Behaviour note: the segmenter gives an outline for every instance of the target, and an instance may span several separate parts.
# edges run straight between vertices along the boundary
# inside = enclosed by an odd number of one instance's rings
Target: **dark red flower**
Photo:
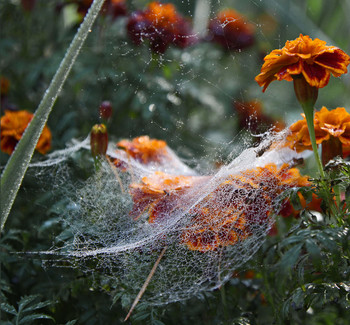
[[[129,36],[136,44],[140,44],[145,39],[149,40],[150,47],[154,53],[164,53],[170,44],[183,48],[190,45],[194,42],[194,37],[191,33],[191,27],[189,22],[179,14],[178,14],[174,5],[172,4],[166,4],[155,1],[150,3],[144,11],[137,11],[132,13],[127,24],[127,28]]]
[[[217,15],[216,18],[210,21],[209,26],[209,32],[208,39],[217,43],[221,44],[225,49],[230,50],[241,50],[250,46],[254,43],[254,26],[246,21],[246,19],[233,9],[228,9],[220,11]]]

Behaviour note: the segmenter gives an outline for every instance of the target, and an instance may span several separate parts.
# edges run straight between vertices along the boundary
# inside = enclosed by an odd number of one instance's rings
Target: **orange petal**
[[[334,76],[338,77],[342,74],[347,73],[347,66],[349,65],[350,61],[350,57],[343,51],[339,49],[335,49],[334,52],[325,52],[315,57],[314,62],[323,67],[326,68],[331,71]]]
[[[321,88],[325,87],[328,83],[330,78],[330,72],[324,68],[316,64],[307,64],[306,62],[302,62],[303,68],[303,69],[302,73],[306,80],[310,85],[314,87]]]
[[[349,147],[350,145],[350,122],[348,122],[343,125],[344,129],[344,133],[339,137],[340,140],[344,146]]]
[[[294,64],[292,64],[282,68],[277,74],[277,80],[283,80],[292,81],[292,79],[291,75],[297,75],[301,73],[302,71],[302,62],[300,59],[300,61]]]

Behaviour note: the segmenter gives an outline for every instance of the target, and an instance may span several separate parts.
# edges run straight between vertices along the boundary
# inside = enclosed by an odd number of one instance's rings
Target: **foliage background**
[[[162,57],[153,56],[146,43],[136,47],[128,38],[125,31],[125,18],[99,17],[56,103],[48,123],[53,135],[53,150],[61,149],[73,138],[84,138],[89,132],[92,125],[99,122],[98,107],[103,100],[111,100],[114,112],[109,129],[111,139],[129,138],[143,134],[166,140],[175,151],[191,165],[202,171],[213,168],[216,162],[227,161],[229,153],[242,151],[242,138],[249,141],[244,130],[238,130],[237,116],[232,106],[234,102],[260,98],[268,115],[284,118],[289,123],[295,121],[301,111],[288,83],[275,83],[264,96],[253,78],[259,71],[264,54],[303,33],[323,39],[349,53],[350,45],[348,34],[350,21],[346,14],[350,9],[349,0],[247,1],[212,1],[211,14],[224,7],[233,7],[244,14],[256,28],[256,42],[253,47],[240,53],[228,53],[216,44],[204,42],[183,50],[170,47]],[[268,238],[259,252],[220,290],[180,303],[154,308],[140,303],[129,323],[172,324],[270,324],[274,322],[297,324],[349,324],[349,217],[342,215],[346,223],[342,226],[317,223],[307,213],[297,220],[277,218],[278,234]],[[71,238],[69,231],[59,218],[67,203],[58,193],[44,191],[50,187],[50,179],[38,181],[35,171],[27,174],[0,240],[1,276],[1,319],[4,323],[109,324],[121,323],[131,302],[123,298],[123,289],[105,281],[99,274],[89,276],[76,269],[59,269],[43,265],[40,259],[19,252],[46,250]],[[20,1],[5,0],[0,3],[0,72],[11,82],[7,101],[19,108],[34,112],[80,23],[75,15],[76,5],[70,4],[58,11],[64,0],[38,1],[31,12],[24,11]],[[340,106],[350,108],[350,74],[332,80],[326,90],[321,90],[317,105],[333,108]],[[72,162],[77,180],[87,178],[93,170],[90,157],[75,157]],[[183,14],[193,16],[195,1],[172,1]],[[128,2],[129,11],[144,7],[148,1],[136,0]],[[349,185],[349,170],[345,168],[340,181]],[[1,167],[9,157],[1,152]],[[313,173],[313,165],[308,164],[308,172]],[[41,156],[37,153],[33,160],[40,160]],[[155,110],[148,109],[154,103]]]

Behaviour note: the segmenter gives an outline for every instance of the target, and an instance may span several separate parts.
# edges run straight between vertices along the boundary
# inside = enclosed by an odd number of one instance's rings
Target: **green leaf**
[[[293,247],[286,252],[284,254],[281,259],[280,264],[280,268],[283,270],[287,269],[288,271],[294,266],[300,255],[301,249],[303,245],[303,243],[301,243]]]
[[[328,236],[323,233],[317,233],[316,237],[322,244],[325,248],[332,252],[334,252],[338,251],[338,247],[336,243],[334,242],[334,238],[333,238],[330,236]]]
[[[152,325],[166,325],[164,323],[158,320],[152,320]]]
[[[17,315],[17,312],[15,308],[7,303],[1,303],[0,305],[0,309],[8,313],[13,315]]]
[[[21,319],[20,320],[18,324],[31,324],[31,322],[37,319],[48,319],[55,320],[52,317],[44,314],[33,314],[26,316]]]
[[[72,320],[70,321],[65,324],[66,325],[72,325],[76,324],[77,320]]]
[[[321,251],[317,244],[311,239],[306,239],[306,247],[307,251],[310,255],[314,264],[318,267],[321,265]]]
[[[280,243],[280,247],[282,248],[288,246],[292,244],[303,242],[304,242],[305,239],[304,236],[300,235],[296,235],[294,236],[288,237]]]

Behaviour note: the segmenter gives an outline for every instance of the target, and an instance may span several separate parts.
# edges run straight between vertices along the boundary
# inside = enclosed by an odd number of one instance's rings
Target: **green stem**
[[[31,122],[27,128],[22,138],[19,142],[7,163],[1,177],[1,226],[0,230],[2,231],[24,176],[28,167],[39,138],[46,123],[53,106],[72,67],[89,32],[103,4],[104,0],[94,0],[94,1],[89,11],[71,43],[58,69],[40,103]]]
[[[314,119],[314,110],[313,105],[311,105],[306,102],[305,103],[301,103],[305,116],[307,123],[308,128],[311,142],[315,158],[318,168],[320,174],[323,179],[325,176],[320,157],[318,152],[315,135],[314,124],[313,117]]]
[[[225,323],[228,323],[228,314],[227,305],[226,294],[224,285],[223,284],[220,288],[221,297],[224,313]]]

